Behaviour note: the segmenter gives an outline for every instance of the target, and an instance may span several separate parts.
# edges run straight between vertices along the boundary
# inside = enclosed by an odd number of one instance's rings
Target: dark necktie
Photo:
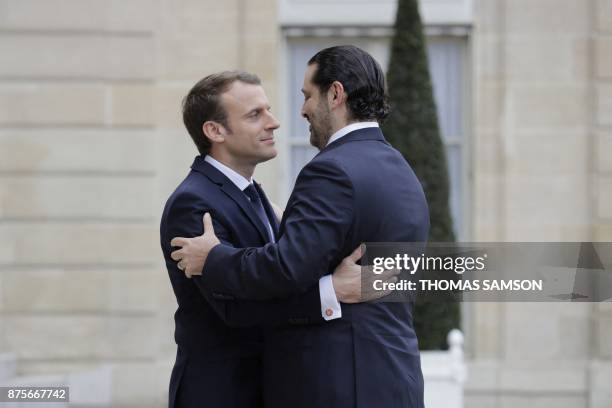
[[[247,195],[250,200],[251,204],[262,223],[267,233],[270,242],[274,242],[273,236],[271,236],[270,227],[271,227],[270,222],[265,212],[264,208],[262,204],[261,198],[257,190],[252,183],[242,191]]]

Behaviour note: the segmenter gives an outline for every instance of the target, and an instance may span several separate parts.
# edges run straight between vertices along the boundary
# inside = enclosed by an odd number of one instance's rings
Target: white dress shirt
[[[341,313],[340,306],[338,301],[332,284],[331,275],[327,275],[319,279],[319,283],[320,297],[322,317],[326,320],[332,320],[341,317]],[[206,161],[222,173],[234,183],[239,190],[243,191],[252,183],[252,179],[247,179],[229,167],[220,162],[209,155],[205,155],[205,161]],[[268,223],[267,227],[269,228],[272,236],[273,236],[271,225]]]
[[[244,191],[252,182],[252,178],[247,179],[236,171],[220,162],[209,155],[206,155],[204,160],[221,172],[228,178],[237,186],[240,191]]]
[[[218,161],[211,156],[210,155],[206,155],[204,160],[221,172],[227,177],[243,192],[249,185],[253,183],[252,179],[247,179],[229,167]],[[265,225],[268,230],[269,235],[273,242],[274,233],[271,224],[267,220]],[[251,199],[247,197],[248,201]]]
[[[347,134],[356,130],[365,129],[363,128],[379,127],[379,124],[376,122],[355,122],[344,127],[340,129],[331,136],[327,144],[327,146],[333,142],[339,139]]]

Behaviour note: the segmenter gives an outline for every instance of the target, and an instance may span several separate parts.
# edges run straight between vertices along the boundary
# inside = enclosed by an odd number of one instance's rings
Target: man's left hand
[[[209,252],[217,245],[221,243],[215,234],[210,213],[205,213],[203,218],[204,230],[203,235],[197,237],[191,238],[176,237],[172,239],[170,243],[172,247],[180,247],[180,249],[176,250],[171,253],[171,258],[178,262],[178,268],[184,272],[187,278],[201,274]]]
[[[376,290],[374,286],[374,281],[379,280],[383,282],[392,283],[397,282],[400,271],[395,269],[390,269],[386,270],[381,274],[374,274],[372,270],[372,266],[361,266],[356,263],[362,256],[365,247],[360,245],[336,267],[332,275],[332,284],[338,300],[343,303],[357,303],[371,301],[379,299],[392,293],[390,289]]]

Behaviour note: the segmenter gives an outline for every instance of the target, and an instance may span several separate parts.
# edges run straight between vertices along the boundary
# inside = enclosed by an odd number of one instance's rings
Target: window
[[[445,144],[448,164],[450,185],[450,206],[457,238],[465,240],[469,235],[467,224],[468,170],[469,157],[468,146],[468,138],[467,81],[468,75],[466,67],[467,41],[465,36],[431,35],[427,36],[429,61],[441,132]],[[318,50],[330,46],[350,43],[360,47],[372,54],[385,70],[388,65],[389,55],[389,35],[348,36],[319,36],[293,32],[286,35],[285,107],[284,117],[286,125],[282,135],[287,141],[287,152],[285,159],[287,174],[285,190],[285,200],[292,188],[299,171],[318,151],[309,145],[309,137],[308,124],[300,115],[303,97],[300,91],[307,62]]]

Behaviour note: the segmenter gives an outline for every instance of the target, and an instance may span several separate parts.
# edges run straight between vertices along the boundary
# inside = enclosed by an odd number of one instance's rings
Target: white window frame
[[[397,0],[278,0],[278,10],[279,20],[282,26],[357,26],[372,25],[388,27],[392,26],[396,15],[397,5]],[[469,25],[473,23],[474,7],[473,0],[419,0],[419,7],[422,18],[425,25]]]

